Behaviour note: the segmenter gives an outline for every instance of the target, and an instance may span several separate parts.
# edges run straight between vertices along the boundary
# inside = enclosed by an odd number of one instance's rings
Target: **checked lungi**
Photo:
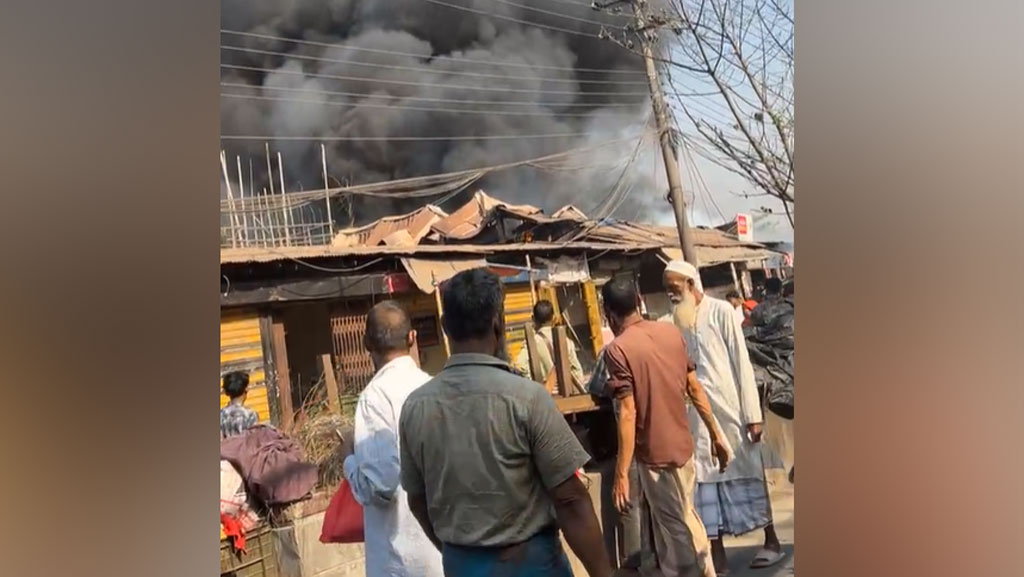
[[[767,526],[772,523],[771,508],[767,487],[764,479],[744,478],[713,483],[698,483],[695,498],[696,507],[709,538],[714,539],[724,535],[741,535]]]

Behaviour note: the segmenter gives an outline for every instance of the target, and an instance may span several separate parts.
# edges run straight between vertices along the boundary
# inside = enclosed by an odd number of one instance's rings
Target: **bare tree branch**
[[[670,0],[669,4],[679,19],[683,33],[670,51],[666,69],[679,106],[696,131],[696,138],[708,146],[709,150],[694,146],[698,153],[744,178],[764,193],[781,201],[792,225],[794,196],[794,104],[792,88],[794,63],[792,0]],[[687,87],[691,96],[682,96],[672,81],[671,71],[674,67],[688,79],[700,82],[703,86]],[[704,86],[712,88],[716,96],[708,96]]]

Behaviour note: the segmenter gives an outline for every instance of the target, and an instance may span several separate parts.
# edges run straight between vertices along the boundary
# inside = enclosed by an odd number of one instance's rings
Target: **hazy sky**
[[[750,214],[755,223],[754,238],[761,241],[785,241],[792,242],[794,232],[779,201],[767,196],[744,198],[740,194],[755,192],[754,188],[743,178],[699,156],[693,154],[694,163],[715,202],[728,219],[733,219],[738,211]],[[715,226],[722,223],[722,218],[713,206],[708,214],[707,203],[698,197],[692,212],[694,225]],[[682,169],[685,190],[689,193],[692,189],[687,169]],[[776,214],[770,215],[759,212],[762,207],[771,208]],[[675,222],[670,212],[663,216],[669,222]]]

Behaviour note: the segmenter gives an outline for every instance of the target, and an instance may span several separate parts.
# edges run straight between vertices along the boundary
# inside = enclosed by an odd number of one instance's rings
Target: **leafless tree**
[[[793,84],[794,62],[794,24],[792,0],[668,0],[677,35],[662,35],[671,41],[663,52],[669,93],[696,131],[694,147],[700,155],[747,179],[757,190],[756,195],[770,196],[781,201],[791,225],[794,221],[794,101]]]

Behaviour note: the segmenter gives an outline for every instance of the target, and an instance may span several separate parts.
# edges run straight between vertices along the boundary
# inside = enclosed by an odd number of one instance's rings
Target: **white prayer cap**
[[[696,290],[703,293],[702,284],[698,270],[693,264],[681,259],[673,260],[666,266],[665,272],[670,272],[678,274],[694,281]]]

